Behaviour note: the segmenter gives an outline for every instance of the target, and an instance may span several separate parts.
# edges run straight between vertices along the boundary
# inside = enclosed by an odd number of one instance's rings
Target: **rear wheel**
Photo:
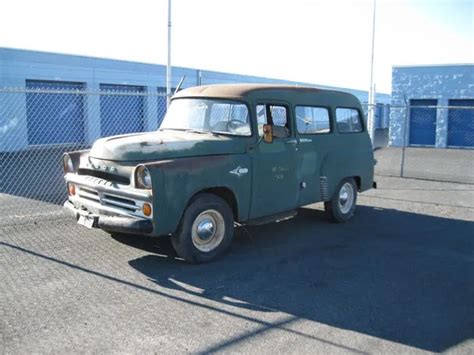
[[[331,220],[337,223],[343,223],[349,220],[354,214],[355,209],[357,200],[357,187],[355,182],[353,178],[346,178],[339,184],[333,197],[330,201],[324,203],[326,213]]]
[[[189,262],[200,263],[210,261],[221,255],[229,246],[233,237],[233,214],[229,205],[221,198],[215,195],[203,193],[194,198],[185,211],[177,231],[171,238],[173,246],[179,256]]]

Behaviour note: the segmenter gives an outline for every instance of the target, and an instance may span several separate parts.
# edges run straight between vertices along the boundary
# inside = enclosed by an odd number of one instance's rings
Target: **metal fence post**
[[[402,155],[401,160],[400,177],[404,177],[404,171],[405,157],[406,143],[408,131],[409,113],[409,107],[405,99],[405,112],[403,125],[404,129],[403,128],[402,145]]]
[[[166,87],[167,99],[166,104],[167,102],[167,108],[169,107],[171,96],[172,96],[171,91],[172,74],[171,71],[171,33],[172,29],[171,14],[171,8],[172,4],[171,0],[168,0],[168,22],[167,45],[167,56],[166,79]]]
[[[400,164],[400,177],[403,177],[404,170],[405,164],[405,155],[406,139],[408,131],[408,118],[409,112],[408,107],[405,103],[405,113],[403,116],[403,126],[402,147],[402,158]]]

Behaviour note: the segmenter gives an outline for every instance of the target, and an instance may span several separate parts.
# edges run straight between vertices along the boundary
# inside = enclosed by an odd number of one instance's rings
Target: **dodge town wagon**
[[[73,213],[79,223],[90,228],[99,228],[111,233],[127,233],[154,236],[171,235],[172,243],[178,255],[189,262],[206,262],[222,254],[231,244],[235,224],[258,224],[281,220],[294,216],[299,207],[322,201],[327,214],[334,222],[345,222],[354,215],[358,193],[374,187],[374,157],[361,106],[357,98],[349,93],[294,86],[247,84],[230,84],[194,87],[180,91],[173,96],[167,113],[158,131],[108,137],[97,140],[90,150],[66,153],[63,158],[68,197],[64,205]]]

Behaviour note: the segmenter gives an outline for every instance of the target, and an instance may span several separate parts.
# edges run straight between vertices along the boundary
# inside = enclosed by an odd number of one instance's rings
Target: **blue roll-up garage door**
[[[109,92],[100,95],[101,132],[103,137],[107,136],[130,133],[143,131],[144,123],[144,88],[139,86],[120,85],[100,84],[100,90]]]
[[[474,147],[474,100],[462,99],[457,100],[449,100],[449,106],[458,106],[458,108],[449,108],[448,113],[448,130],[447,145],[451,147]],[[471,107],[465,109],[460,107]]]
[[[83,141],[84,133],[84,95],[74,93],[74,91],[83,90],[85,84],[81,83],[27,80],[26,87],[29,90],[35,90],[26,92],[26,104],[27,126],[29,145],[36,145],[55,144],[68,143],[79,143]],[[47,92],[54,90],[54,93]]]
[[[434,146],[436,138],[436,108],[431,108],[426,106],[437,106],[437,100],[424,100],[410,100],[410,118],[409,141],[410,145]]]

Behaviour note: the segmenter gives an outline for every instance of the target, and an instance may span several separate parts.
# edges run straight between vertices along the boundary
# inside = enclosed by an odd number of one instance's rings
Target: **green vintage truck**
[[[155,236],[171,235],[173,245],[178,255],[189,262],[206,262],[223,253],[231,242],[235,224],[258,224],[286,219],[294,215],[299,207],[317,202],[323,202],[328,216],[335,222],[345,222],[353,216],[356,205],[357,193],[374,187],[374,157],[360,102],[349,93],[293,86],[250,84],[230,84],[194,87],[180,91],[173,96],[169,109],[158,131],[109,137],[97,140],[90,150],[66,153],[63,158],[68,195],[65,207],[73,213],[79,223],[89,228],[99,228],[112,233],[128,233]]]

